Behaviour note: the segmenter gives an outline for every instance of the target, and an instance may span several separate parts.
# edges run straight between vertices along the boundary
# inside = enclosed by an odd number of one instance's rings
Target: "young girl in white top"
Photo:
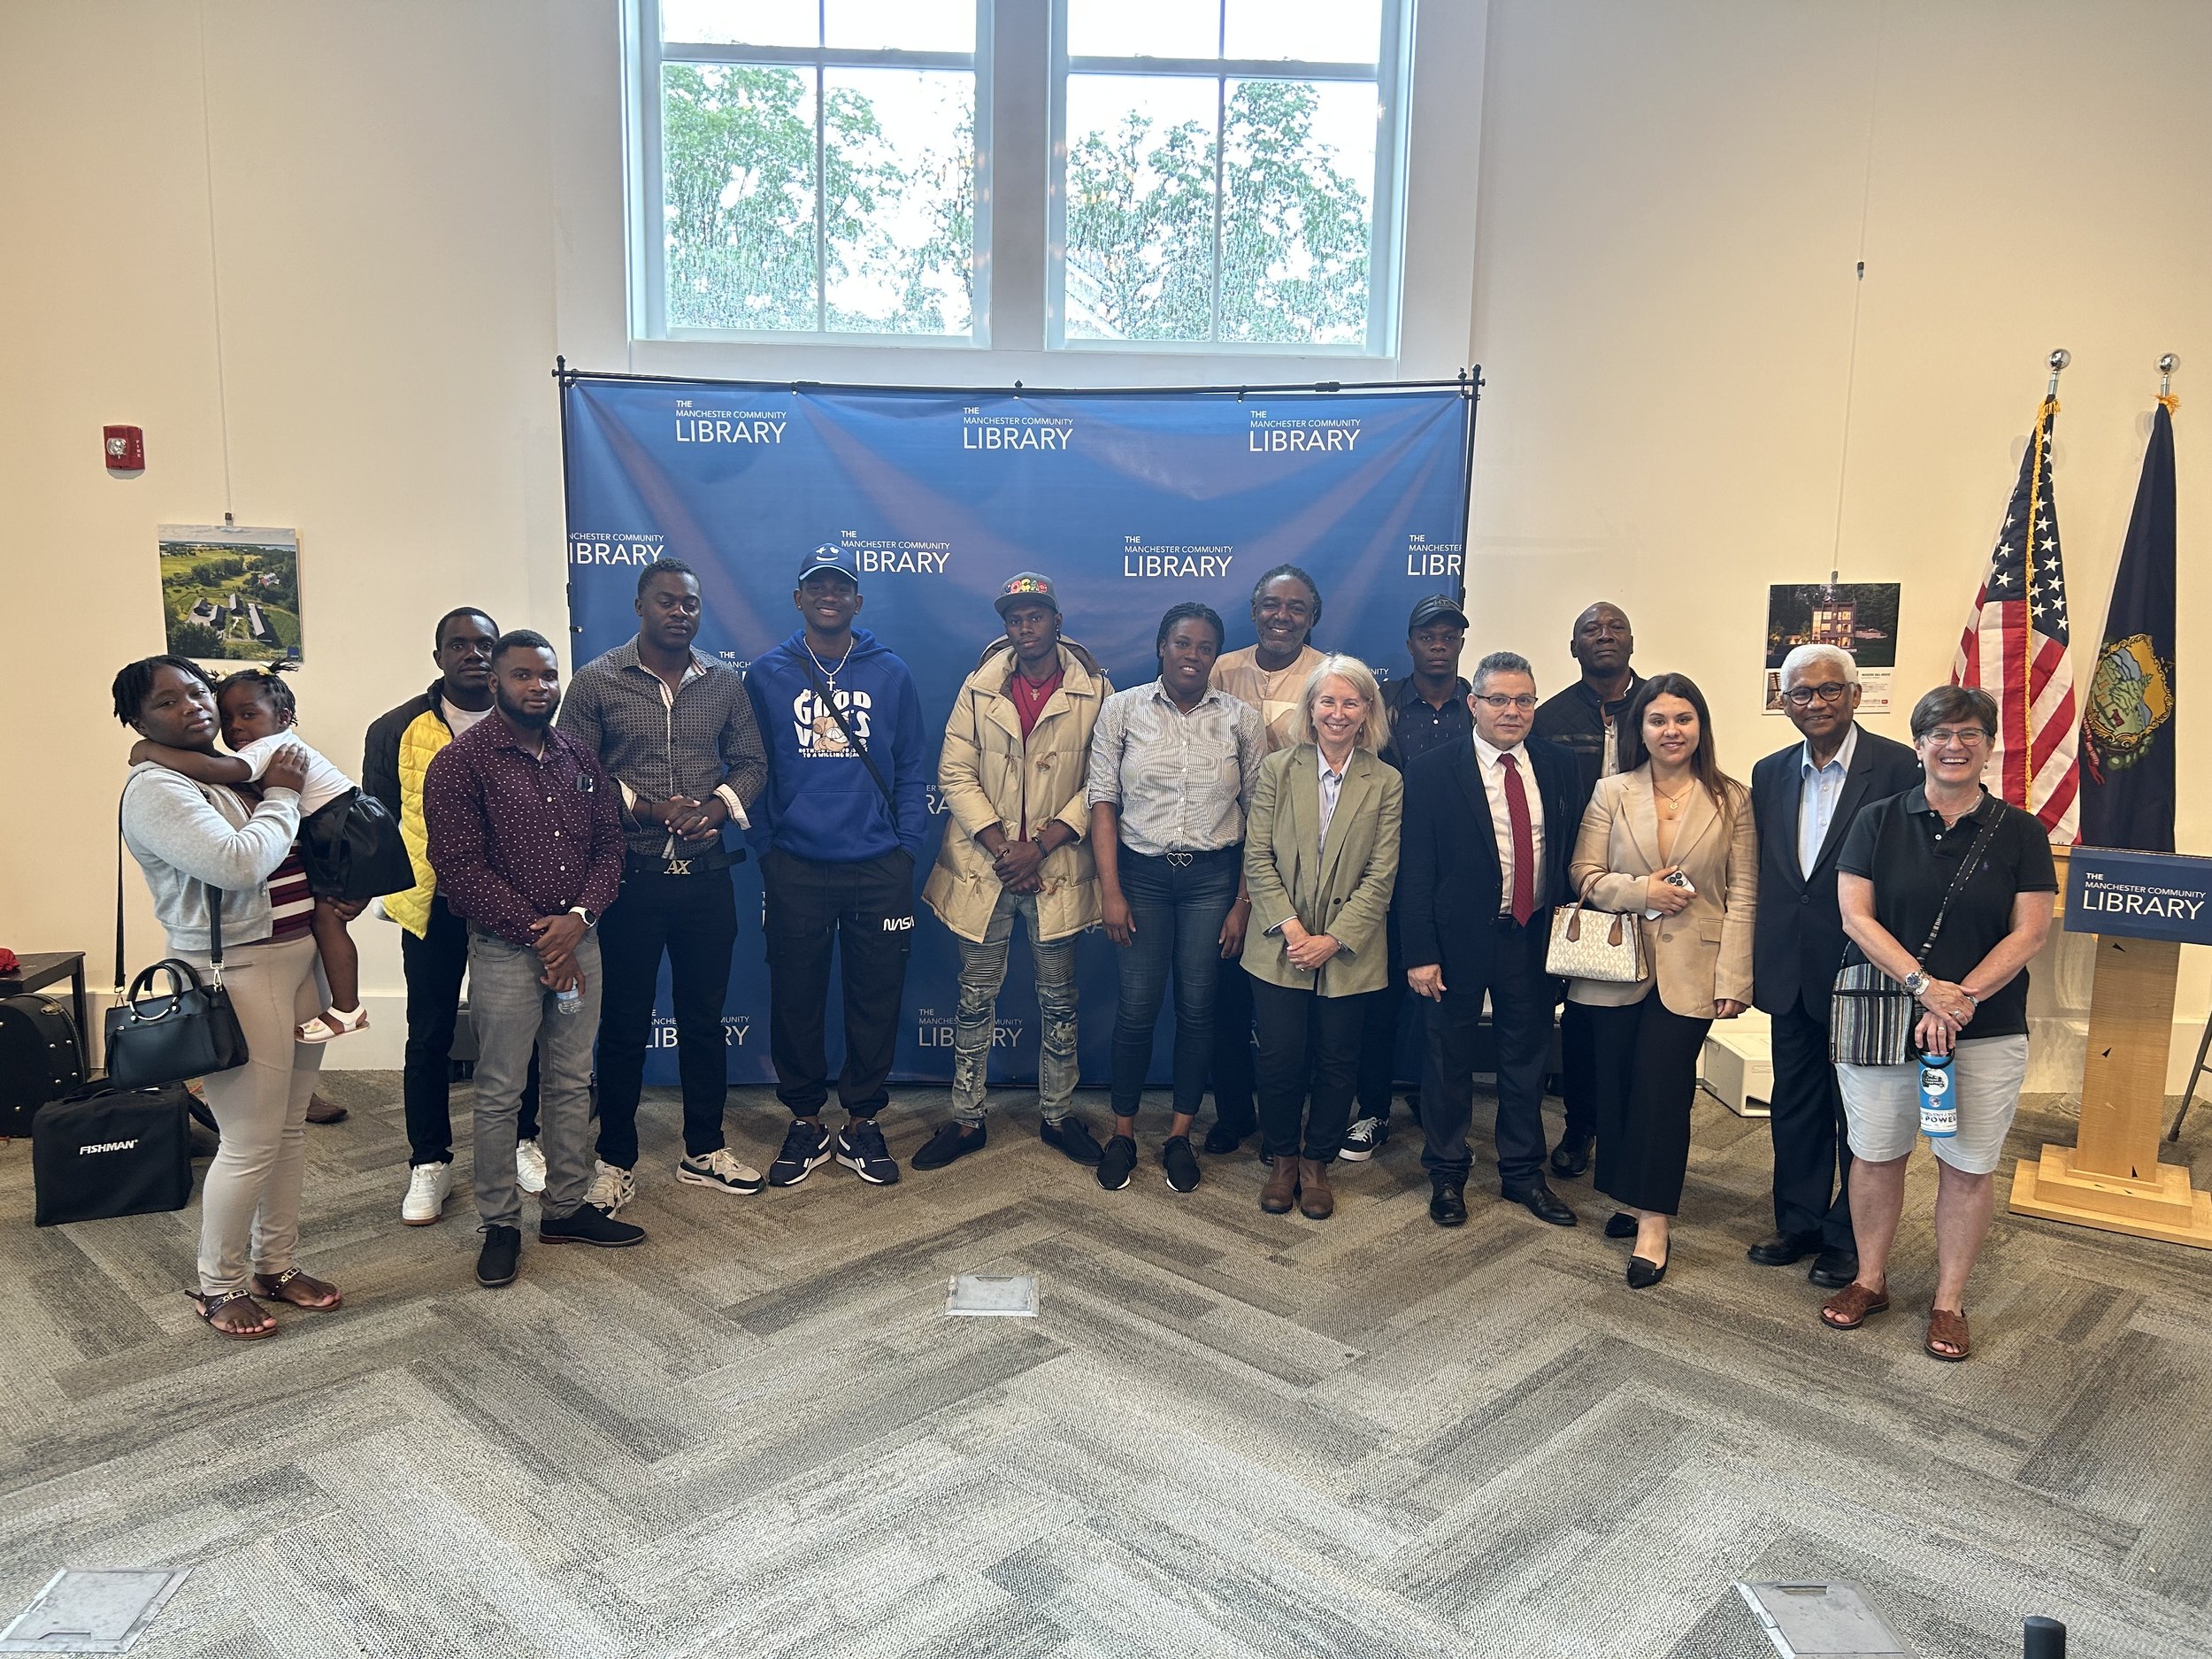
[[[247,669],[222,680],[217,695],[224,741],[234,752],[228,757],[169,749],[142,741],[131,751],[133,764],[151,759],[201,783],[227,786],[260,780],[274,752],[290,744],[304,749],[309,758],[299,812],[303,822],[317,811],[353,794],[357,787],[340,769],[299,739],[294,728],[297,705],[290,687],[273,670]],[[334,901],[319,895],[314,900],[311,924],[333,1006],[295,1029],[299,1042],[321,1043],[365,1027],[368,1022],[359,997],[358,955],[347,930],[347,920]]]

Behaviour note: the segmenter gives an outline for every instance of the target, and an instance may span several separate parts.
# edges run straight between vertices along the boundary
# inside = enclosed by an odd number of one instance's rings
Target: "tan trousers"
[[[204,1094],[220,1130],[220,1147],[203,1181],[202,1228],[197,1269],[202,1294],[213,1295],[246,1288],[250,1271],[273,1275],[295,1265],[303,1171],[305,1115],[319,1070],[323,1048],[295,1041],[294,1029],[328,1005],[315,941],[303,936],[280,943],[260,943],[225,949],[224,980],[246,1040],[249,1064],[203,1079]],[[194,954],[186,957],[204,972],[207,958]]]

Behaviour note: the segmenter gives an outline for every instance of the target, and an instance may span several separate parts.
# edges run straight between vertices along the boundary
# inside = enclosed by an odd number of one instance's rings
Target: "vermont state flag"
[[[2162,852],[2174,850],[2176,770],[2172,721],[2176,701],[2175,649],[2177,528],[2176,465],[2170,400],[2162,398],[2156,409],[2100,651],[2085,698],[2080,751],[2082,760],[2080,840],[2085,844]]]

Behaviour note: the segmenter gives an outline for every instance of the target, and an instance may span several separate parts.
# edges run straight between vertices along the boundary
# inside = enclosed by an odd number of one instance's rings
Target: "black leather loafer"
[[[1747,1259],[1755,1264],[1771,1267],[1791,1265],[1821,1248],[1821,1235],[1816,1233],[1794,1233],[1778,1232],[1749,1247],[1747,1252]]]
[[[1462,1184],[1439,1181],[1433,1187],[1428,1211],[1433,1222],[1441,1227],[1456,1227],[1464,1224],[1468,1217]]]
[[[1574,1226],[1578,1222],[1573,1210],[1551,1192],[1548,1185],[1540,1179],[1527,1187],[1519,1189],[1502,1189],[1502,1195],[1510,1202],[1522,1204],[1540,1220],[1557,1226]]]
[[[1551,1171],[1563,1178],[1575,1178],[1583,1175],[1589,1169],[1594,1137],[1589,1135],[1563,1135],[1549,1158]]]
[[[1826,1289],[1840,1289],[1855,1280],[1859,1269],[1859,1259],[1855,1250],[1830,1248],[1820,1249],[1807,1276],[1812,1284]]]

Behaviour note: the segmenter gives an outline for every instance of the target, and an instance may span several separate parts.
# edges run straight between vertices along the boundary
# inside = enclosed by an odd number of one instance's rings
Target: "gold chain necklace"
[[[1659,788],[1655,781],[1653,786],[1655,795],[1661,804],[1661,810],[1667,818],[1671,818],[1678,816],[1682,809],[1682,803],[1686,800],[1696,786],[1693,780],[1676,795],[1670,795]]]

